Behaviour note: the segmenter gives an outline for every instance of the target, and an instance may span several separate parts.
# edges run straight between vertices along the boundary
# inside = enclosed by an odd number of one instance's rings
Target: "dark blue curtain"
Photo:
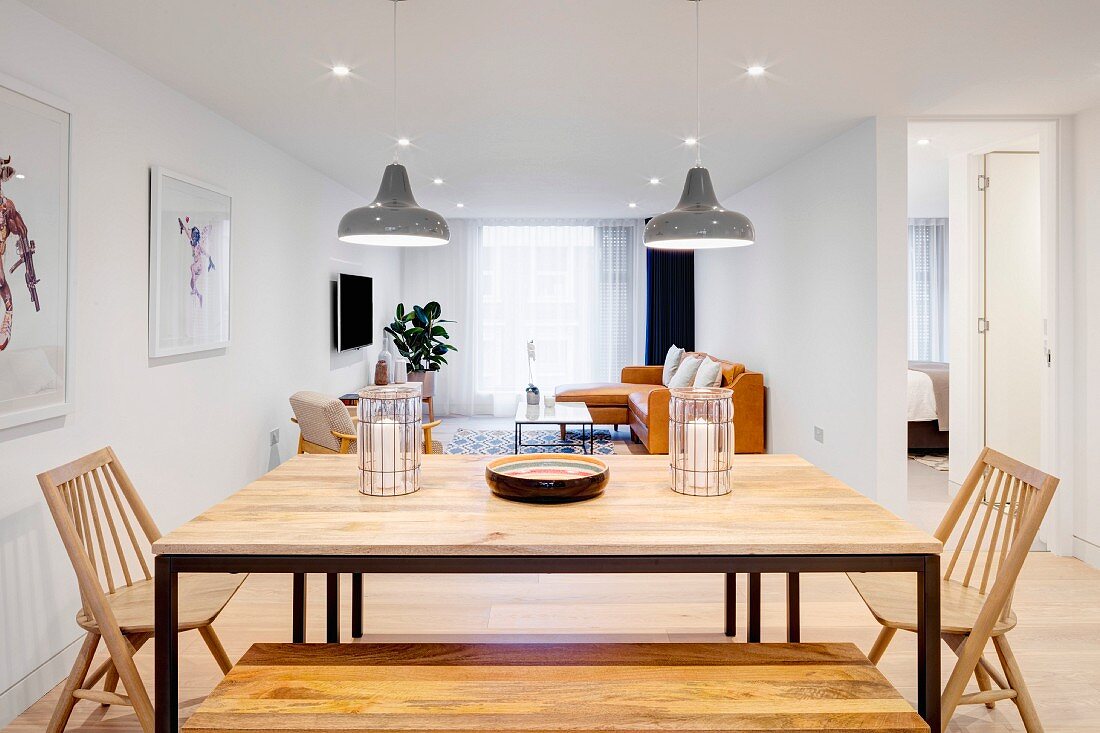
[[[694,271],[694,251],[668,251],[649,249],[647,253],[646,359],[646,364],[663,364],[668,348],[674,344],[691,352],[695,348]]]

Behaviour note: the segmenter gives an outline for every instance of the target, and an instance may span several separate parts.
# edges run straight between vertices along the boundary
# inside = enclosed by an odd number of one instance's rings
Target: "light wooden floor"
[[[589,576],[561,575],[465,576],[367,576],[366,585],[367,640],[405,641],[428,640],[481,641],[493,640],[722,641],[722,581],[721,576]],[[1014,604],[1022,624],[1011,637],[1049,733],[1100,731],[1100,572],[1074,560],[1034,552],[1025,566]],[[290,641],[290,576],[251,576],[215,625],[233,659],[255,641]],[[867,650],[878,628],[843,575],[806,576],[803,581],[803,638],[808,641],[852,641]],[[181,636],[181,698],[186,716],[219,679],[219,671],[194,631]],[[1002,701],[993,712],[981,707],[965,707],[956,717],[950,730],[977,733],[1024,730],[1013,704]],[[880,665],[885,674],[912,701],[915,695],[915,635],[901,633]],[[138,731],[135,719],[127,708],[104,709],[85,701],[77,704],[70,731]],[[783,640],[781,578],[765,577],[764,640]],[[7,731],[44,731],[56,697],[56,689],[15,721]],[[323,641],[323,577],[311,577],[310,640]],[[138,654],[139,669],[150,684],[152,679],[152,644]],[[344,579],[344,639],[349,640],[347,578]],[[944,647],[944,674],[954,656]],[[740,603],[742,634],[745,605]],[[65,633],[76,638],[75,626]]]

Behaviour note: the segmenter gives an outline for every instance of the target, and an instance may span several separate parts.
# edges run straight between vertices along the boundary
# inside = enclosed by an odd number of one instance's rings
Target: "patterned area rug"
[[[514,454],[514,432],[510,430],[476,430],[459,428],[447,443],[444,452],[448,454],[474,454],[507,455]],[[580,440],[581,434],[579,430],[569,430],[566,434],[566,441],[576,442],[577,446],[559,447],[548,445],[544,448],[527,446],[521,449],[522,453],[556,452],[560,453],[581,454]],[[538,430],[524,427],[523,441],[528,444],[550,444],[561,442],[558,430]],[[608,430],[594,430],[594,454],[609,455],[614,453],[613,438]]]
[[[949,456],[945,454],[928,454],[926,455],[909,455],[910,459],[919,462],[936,470],[945,472],[949,471]]]

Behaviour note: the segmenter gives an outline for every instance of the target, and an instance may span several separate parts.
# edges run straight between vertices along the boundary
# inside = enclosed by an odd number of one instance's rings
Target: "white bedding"
[[[911,422],[937,420],[936,401],[931,377],[924,373],[910,369],[908,373],[908,400],[907,407],[908,415],[907,420]]]

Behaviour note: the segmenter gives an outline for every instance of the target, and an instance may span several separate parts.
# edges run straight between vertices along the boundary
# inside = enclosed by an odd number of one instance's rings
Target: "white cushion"
[[[680,364],[684,354],[684,349],[672,344],[667,352],[664,364],[662,376],[662,384],[667,387]]]
[[[721,364],[716,360],[710,358],[706,358],[698,369],[693,384],[694,387],[701,388],[711,388],[720,386],[722,378]]]
[[[670,388],[685,388],[692,387],[697,373],[703,362],[703,358],[698,356],[685,356],[682,360],[674,375],[667,386]]]

